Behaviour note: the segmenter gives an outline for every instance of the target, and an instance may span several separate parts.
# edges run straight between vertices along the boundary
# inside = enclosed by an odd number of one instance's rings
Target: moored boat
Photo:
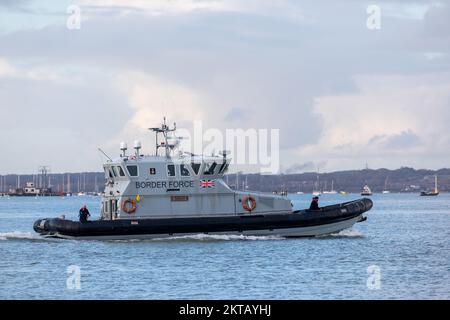
[[[367,185],[366,184],[363,188],[362,192],[361,193],[362,196],[372,196],[373,193],[372,192],[369,186]]]
[[[435,185],[434,190],[430,191],[422,191],[420,195],[423,196],[438,196],[440,193],[438,187],[437,176],[435,176]]]

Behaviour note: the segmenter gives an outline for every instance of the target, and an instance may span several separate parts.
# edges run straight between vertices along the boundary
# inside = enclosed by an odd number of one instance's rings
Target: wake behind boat
[[[135,141],[135,154],[126,155],[127,148],[126,144],[121,145],[122,155],[117,159],[107,161],[104,165],[106,184],[102,200],[101,219],[96,221],[80,222],[57,218],[39,219],[34,224],[34,231],[46,237],[85,239],[119,239],[158,238],[172,236],[180,236],[203,233],[208,234],[235,234],[263,236],[270,235],[288,237],[300,237],[324,235],[338,232],[351,227],[354,223],[366,220],[362,213],[369,211],[373,205],[371,199],[363,199],[325,207],[318,210],[293,210],[291,202],[286,196],[275,195],[256,192],[238,191],[230,189],[223,179],[231,160],[224,151],[221,156],[198,156],[178,150],[179,141],[175,134],[176,126],[169,128],[164,121],[161,127],[150,129],[156,133],[156,148],[154,156],[145,156],[140,153],[141,142]],[[160,133],[163,137],[160,142]]]

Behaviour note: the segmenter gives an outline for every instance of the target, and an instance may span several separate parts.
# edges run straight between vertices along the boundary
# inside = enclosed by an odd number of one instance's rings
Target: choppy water
[[[450,194],[444,194],[435,198],[422,198],[414,194],[374,195],[374,209],[367,214],[368,220],[338,234],[319,238],[301,239],[285,239],[276,237],[213,236],[199,235],[140,241],[86,241],[42,239],[33,232],[32,225],[37,218],[63,215],[74,219],[81,204],[86,203],[93,214],[99,210],[99,197],[41,198],[0,198],[0,299],[450,299]],[[360,196],[323,195],[321,205],[351,200]],[[76,282],[73,273],[68,274],[68,268],[71,264],[80,267],[80,289],[72,289]],[[309,205],[309,195],[293,195],[295,207],[300,208]]]

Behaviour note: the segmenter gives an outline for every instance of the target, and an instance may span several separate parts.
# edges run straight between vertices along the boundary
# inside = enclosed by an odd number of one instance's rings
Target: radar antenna
[[[176,132],[176,123],[174,122],[172,129],[167,125],[166,121],[166,117],[164,117],[163,122],[160,127],[148,128],[155,133],[155,148],[156,146],[155,154],[158,155],[159,148],[164,148],[166,157],[170,157],[170,152],[178,146],[180,138],[170,134]],[[159,140],[159,134],[163,135],[162,141]],[[176,140],[172,143],[169,143],[169,140]]]

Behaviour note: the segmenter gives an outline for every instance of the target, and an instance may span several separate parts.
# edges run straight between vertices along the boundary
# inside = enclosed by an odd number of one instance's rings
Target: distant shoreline
[[[302,192],[311,194],[313,190],[330,191],[332,185],[337,192],[344,191],[350,193],[359,193],[364,185],[368,185],[374,193],[380,193],[386,189],[393,193],[415,193],[424,190],[431,190],[434,186],[434,175],[438,176],[440,192],[450,192],[450,169],[429,170],[425,169],[416,169],[404,167],[396,170],[382,169],[371,169],[338,171],[326,173],[317,173],[313,172],[270,175],[264,175],[253,173],[248,174],[242,173],[227,174],[224,179],[232,188],[236,188],[236,182],[239,190],[245,190],[245,183],[248,190],[270,192],[283,190],[292,193]],[[54,192],[102,192],[105,177],[103,172],[79,172],[77,173],[50,173],[47,177],[47,185],[51,186]],[[0,193],[5,193],[11,188],[16,188],[19,183],[22,187],[27,182],[33,182],[37,185],[42,182],[42,178],[37,174],[9,174],[0,176]]]

